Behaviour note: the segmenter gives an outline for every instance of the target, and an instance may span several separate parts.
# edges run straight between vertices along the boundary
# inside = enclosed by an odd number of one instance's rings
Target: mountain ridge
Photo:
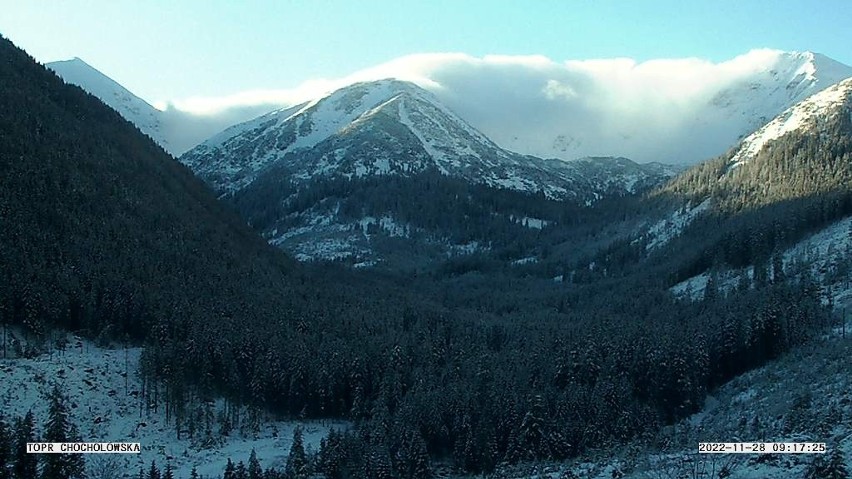
[[[171,146],[167,133],[164,129],[162,118],[162,112],[135,95],[120,84],[76,56],[72,60],[52,62],[44,65],[56,73],[67,83],[79,86],[99,99],[118,112],[161,146],[169,152]]]
[[[180,160],[210,182],[219,192],[233,192],[247,186],[266,168],[275,163],[287,165],[293,171],[295,179],[304,180],[318,174],[339,174],[350,177],[368,174],[411,173],[433,166],[442,173],[489,185],[533,193],[542,191],[547,197],[560,198],[578,197],[583,201],[594,201],[600,192],[582,195],[571,189],[583,181],[584,169],[606,169],[606,160],[570,162],[521,155],[501,148],[446,107],[435,96],[412,83],[395,80],[381,80],[354,84],[299,107],[280,110],[231,128],[232,136],[218,135],[181,156]],[[661,167],[636,166],[635,170],[646,178],[659,174]],[[379,142],[368,146],[369,152],[357,150],[372,142]],[[629,178],[625,184],[635,182]]]
[[[727,61],[713,64],[694,60],[662,60],[624,65],[615,60],[571,61],[562,66],[554,62],[533,76],[542,84],[516,85],[519,89],[507,89],[510,83],[490,82],[467,71],[478,62],[475,58],[445,58],[447,68],[459,69],[456,76],[427,69],[414,76],[419,84],[502,148],[526,155],[567,160],[590,156],[627,156],[640,163],[659,161],[676,164],[694,163],[720,154],[784,110],[813,93],[852,75],[852,68],[821,54],[763,49],[751,51]],[[195,115],[171,107],[161,114],[163,129],[173,154],[177,155],[216,135],[230,124],[238,124],[256,117],[259,110],[252,107],[235,107],[218,117]],[[360,81],[374,81],[379,71],[386,77],[412,80],[412,75],[390,69],[359,72],[335,84],[341,89]],[[639,81],[643,89],[614,84],[607,78],[622,78],[629,82]],[[659,70],[666,64],[677,65],[687,73],[671,75]],[[330,91],[316,97],[305,97],[301,105],[317,102],[334,92]],[[495,71],[495,75],[512,75],[513,69]],[[595,69],[617,69],[611,76]],[[625,91],[647,92],[635,98]],[[653,80],[658,87],[648,88],[647,82]],[[442,56],[433,54],[440,65]]]
[[[483,189],[504,190],[529,197],[513,200],[517,203],[563,201],[575,206],[587,206],[606,198],[639,194],[675,175],[676,168],[660,164],[639,165],[626,158],[587,158],[569,162],[525,156],[501,148],[442,104],[434,95],[410,82],[384,80],[354,84],[297,108],[283,109],[234,127],[179,157],[226,200],[235,203],[240,213],[273,244],[283,247],[301,259],[330,259],[351,258],[354,264],[376,261],[376,237],[403,238],[395,243],[419,244],[433,260],[493,242],[518,219],[532,218],[527,224],[543,225],[551,223],[530,213],[494,207],[506,194]],[[431,190],[432,200],[443,203],[442,214],[428,204]],[[384,225],[374,237],[368,224]],[[430,219],[418,218],[411,205],[419,205],[421,215]],[[456,199],[460,196],[467,198],[463,205]],[[394,196],[395,204],[384,200]]]

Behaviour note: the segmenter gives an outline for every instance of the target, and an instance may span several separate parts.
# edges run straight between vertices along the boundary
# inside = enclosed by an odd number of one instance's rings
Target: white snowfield
[[[229,457],[236,463],[240,461],[247,462],[253,448],[263,468],[272,466],[283,470],[291,443],[294,427],[303,425],[305,447],[317,451],[321,440],[332,427],[342,430],[348,427],[346,423],[281,421],[266,416],[258,432],[234,430],[228,437],[220,437],[220,442],[207,448],[200,448],[184,434],[177,440],[174,424],[166,424],[164,404],[150,414],[140,407],[139,394],[142,386],[136,371],[141,352],[139,348],[104,349],[86,341],[72,339],[65,352],[56,351],[29,359],[0,359],[0,406],[7,421],[15,417],[21,417],[30,409],[35,414],[37,434],[41,434],[47,417],[48,403],[45,397],[58,383],[68,396],[71,413],[84,442],[139,442],[143,452],[139,454],[89,454],[85,456],[90,473],[113,467],[120,473],[117,477],[136,477],[141,466],[147,470],[154,459],[161,470],[170,462],[177,478],[188,478],[193,465],[202,476],[220,477]],[[216,401],[214,411],[221,409],[222,401]]]

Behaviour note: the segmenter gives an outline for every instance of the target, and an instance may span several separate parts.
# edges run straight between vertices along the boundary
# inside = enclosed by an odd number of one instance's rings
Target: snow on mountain
[[[269,242],[289,251],[298,259],[378,261],[373,241],[383,237],[399,239],[395,244],[418,242],[438,256],[470,253],[469,243],[457,244],[450,233],[412,224],[398,211],[377,211],[360,218],[356,212],[367,205],[349,203],[347,198],[355,193],[345,189],[330,194],[334,178],[362,179],[361,185],[377,196],[392,194],[394,182],[380,179],[391,176],[411,178],[420,174],[442,176],[472,184],[480,184],[589,205],[607,196],[623,196],[648,190],[676,174],[677,168],[656,163],[640,165],[626,158],[597,157],[566,161],[521,155],[501,148],[441,103],[435,95],[407,81],[383,80],[350,85],[304,105],[272,112],[223,132],[178,158],[223,195],[233,195],[242,214],[263,233]],[[533,228],[543,228],[545,224],[531,220],[521,223]],[[371,188],[388,188],[380,194]],[[386,220],[376,221],[374,217],[383,215]],[[471,205],[480,200],[470,197]],[[485,221],[478,217],[467,221]]]
[[[477,58],[456,54],[421,54],[400,58],[328,83],[343,88],[387,78],[413,81],[433,94],[436,99],[499,146],[526,155],[567,160],[592,156],[625,156],[642,163],[657,161],[676,164],[694,163],[720,154],[792,105],[825,88],[852,75],[852,68],[817,53],[756,50],[719,64],[695,59],[652,60],[640,63],[627,59],[583,60],[560,63],[541,57],[493,57]],[[195,114],[171,104],[165,111],[158,111],[79,59],[48,64],[69,82],[80,85],[117,110],[177,156],[223,129],[264,112],[262,105],[236,104],[215,114]],[[309,102],[308,107],[324,99],[305,96],[316,89],[300,88],[269,98],[268,112],[285,97]],[[293,148],[299,148],[324,135],[324,128],[334,129],[335,124],[318,123],[313,135],[301,136]],[[283,122],[282,111],[275,116]],[[345,116],[335,121],[347,123]],[[319,120],[323,112],[314,112]]]
[[[353,85],[297,108],[280,110],[234,127],[214,137],[181,157],[182,161],[204,177],[214,175],[221,179],[213,185],[226,190],[237,190],[249,184],[264,167],[277,162],[293,163],[302,177],[333,172],[347,175],[362,176],[368,173],[388,174],[391,170],[414,171],[424,168],[431,163],[445,173],[460,166],[463,157],[491,163],[502,160],[511,162],[517,156],[502,150],[439,104],[432,95],[410,83],[398,81],[380,81]],[[371,151],[368,158],[356,151],[363,143],[365,135],[384,136],[391,150]],[[309,161],[302,157],[296,162],[292,157],[298,152],[309,156]],[[392,158],[406,149],[407,158]],[[343,161],[346,156],[359,156],[352,161]],[[387,127],[397,128],[392,132],[386,131]],[[309,150],[323,150],[320,155]],[[346,141],[355,137],[356,143]]]
[[[411,83],[395,80],[381,80],[352,85],[298,107],[276,111],[227,130],[181,156],[180,160],[222,192],[234,192],[247,186],[272,165],[283,166],[292,172],[291,179],[304,181],[319,175],[339,175],[358,178],[366,175],[411,174],[433,167],[443,174],[493,186],[529,192],[542,192],[553,198],[573,197],[593,201],[605,193],[633,193],[638,186],[648,186],[674,173],[661,165],[638,165],[629,160],[600,158],[566,162],[519,155],[501,148],[446,107],[431,93]]]
[[[434,94],[436,98],[468,123],[503,148],[526,155],[567,160],[590,156],[626,156],[640,163],[655,161],[678,164],[698,162],[718,155],[792,105],[821,90],[852,75],[852,68],[817,53],[758,49],[719,63],[694,58],[654,59],[640,62],[624,58],[558,61],[539,56],[493,56],[477,57],[461,54],[418,54],[405,56],[326,83],[337,88],[389,78],[413,82]],[[311,99],[309,81],[299,88],[279,91],[280,97]]]
[[[815,280],[820,282],[837,309],[848,307],[852,307],[852,288],[849,281],[849,273],[841,274],[840,270],[847,271],[844,267],[852,258],[852,217],[846,217],[805,238],[783,251],[781,257],[785,270],[790,270],[795,264],[805,264]],[[711,273],[705,272],[680,282],[669,289],[678,296],[695,300],[702,298]],[[750,281],[754,278],[754,265],[743,268],[731,269],[717,273],[716,284],[721,291],[728,293],[736,288],[744,277]]]
[[[53,62],[46,65],[67,82],[80,87],[120,113],[125,118],[174,156],[181,154],[226,128],[276,108],[274,104],[265,103],[237,106],[224,111],[205,114],[182,110],[169,103],[163,110],[156,108],[134,94],[121,85],[79,58],[73,60]]]
[[[788,109],[751,135],[744,139],[730,161],[731,168],[736,168],[752,159],[771,141],[780,138],[786,134],[799,130],[810,129],[818,130],[832,115],[840,114],[840,107],[849,105],[852,97],[852,77],[813,95]]]
[[[46,67],[57,73],[65,82],[79,86],[118,112],[125,118],[168,151],[171,151],[170,144],[163,126],[161,112],[113,80],[79,58],[75,58],[71,60],[48,63]]]
[[[570,61],[563,64],[544,59],[531,66],[520,59],[447,59],[442,66],[419,72],[424,79],[420,84],[434,92],[440,100],[503,148],[539,157],[569,159],[594,155],[625,156],[640,162],[695,163],[723,153],[734,144],[792,105],[825,88],[852,75],[852,68],[817,53],[756,50],[717,64],[696,59],[651,60],[639,63],[628,59]]]

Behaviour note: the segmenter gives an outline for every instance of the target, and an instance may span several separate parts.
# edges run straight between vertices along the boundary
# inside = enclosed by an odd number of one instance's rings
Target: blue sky
[[[220,96],[253,89],[291,88],[314,78],[337,78],[408,54],[428,52],[461,52],[478,57],[490,54],[515,55],[542,55],[558,62],[575,59],[627,57],[642,61],[657,58],[697,57],[719,62],[761,47],[818,51],[846,64],[852,64],[852,3],[848,0],[812,0],[618,1],[551,0],[518,1],[435,0],[423,1],[388,0],[312,1],[286,0],[253,1],[179,0],[36,1],[0,0],[0,32],[44,63],[79,56],[148,101],[197,96]]]

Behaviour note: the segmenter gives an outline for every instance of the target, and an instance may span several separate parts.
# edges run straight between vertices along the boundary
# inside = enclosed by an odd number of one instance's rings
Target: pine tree
[[[392,467],[387,449],[383,444],[371,445],[371,451],[365,459],[364,468],[365,476],[377,479],[390,479],[392,476]]]
[[[75,442],[78,438],[74,437],[77,429],[71,424],[67,407],[67,399],[57,384],[49,397],[50,403],[47,422],[45,429],[45,441],[55,443]],[[79,454],[48,454],[43,458],[42,477],[46,479],[76,479],[85,477],[85,464],[83,456]]]
[[[541,395],[536,395],[531,399],[530,409],[524,417],[519,427],[516,447],[519,453],[520,459],[531,459],[543,457],[547,457],[549,453],[548,445],[546,442],[546,430],[545,405],[544,400]]]
[[[248,479],[262,479],[263,472],[260,464],[257,458],[256,451],[252,448],[248,462]]]
[[[407,433],[403,442],[399,467],[402,477],[414,479],[425,479],[431,477],[431,473],[429,467],[429,460],[425,442],[419,432],[412,430]]]
[[[190,479],[199,479],[199,477],[196,466],[193,466],[191,471],[190,474]]]
[[[235,469],[235,478],[238,479],[247,479],[247,474],[246,467],[244,463],[245,462],[240,461],[237,465]]]
[[[235,472],[235,466],[231,460],[232,459],[228,458],[227,463],[224,470],[223,479],[236,479]]]
[[[343,460],[342,441],[342,434],[337,432],[335,429],[331,429],[327,437],[322,440],[320,444],[319,461],[319,465],[320,471],[326,476],[332,479],[340,477]]]
[[[28,454],[26,451],[26,443],[35,441],[35,432],[34,417],[31,410],[24,417],[16,422],[14,443],[15,449],[14,455],[15,461],[13,465],[13,476],[17,479],[32,479],[37,477],[39,454]]]
[[[805,474],[805,479],[849,479],[849,473],[844,461],[843,453],[838,448],[834,448],[827,459],[823,456],[817,457],[810,465]]]
[[[303,444],[302,434],[302,430],[301,426],[297,426],[294,431],[292,443],[285,471],[285,477],[288,479],[302,479],[307,477],[308,473],[308,463]]]
[[[849,479],[849,473],[845,463],[843,455],[839,448],[835,447],[829,455],[827,460],[823,457],[817,457],[813,462],[806,472],[805,479]]]
[[[162,479],[174,479],[173,471],[171,466],[168,462],[162,476]]]
[[[263,479],[283,479],[284,477],[283,473],[279,473],[276,469],[273,468],[269,468],[264,472]]]
[[[839,448],[835,446],[830,455],[825,473],[826,473],[825,477],[832,479],[849,479],[849,472],[846,466],[843,454]]]
[[[11,474],[10,465],[12,458],[13,445],[12,441],[13,439],[11,433],[3,415],[0,413],[0,479],[11,479]]]
[[[149,470],[148,479],[161,479],[161,477],[159,469],[158,469],[154,460],[152,460],[151,465]]]

